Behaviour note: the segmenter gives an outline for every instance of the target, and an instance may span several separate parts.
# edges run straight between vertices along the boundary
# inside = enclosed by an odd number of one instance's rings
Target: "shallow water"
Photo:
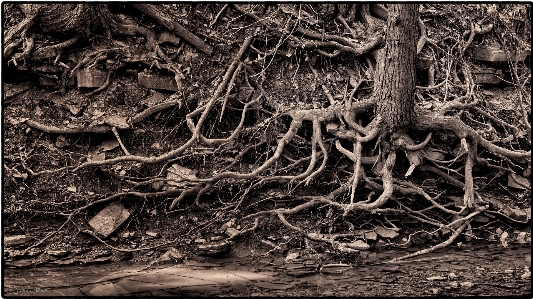
[[[396,263],[383,262],[408,253],[397,250],[374,252],[366,252],[354,257],[353,262],[346,266],[329,263],[320,266],[312,261],[296,261],[292,263],[260,261],[250,262],[213,259],[213,263],[188,262],[162,266],[156,268],[125,262],[103,265],[28,268],[24,269],[4,269],[4,296],[87,296],[91,295],[150,296],[274,296],[417,296],[430,295],[463,296],[467,295],[486,296],[529,296],[531,292],[530,266],[531,262],[531,246],[503,247],[499,244],[490,244],[477,247],[451,247]]]

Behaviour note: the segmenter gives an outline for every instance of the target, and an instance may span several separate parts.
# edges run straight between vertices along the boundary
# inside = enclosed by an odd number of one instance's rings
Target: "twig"
[[[211,22],[210,21],[209,27],[212,27],[217,21],[219,17],[228,6],[230,4],[225,4],[215,17]]]
[[[112,129],[112,131],[117,139],[119,143],[119,144],[124,152],[127,156],[131,155],[122,142],[117,130],[115,126],[113,126]]]

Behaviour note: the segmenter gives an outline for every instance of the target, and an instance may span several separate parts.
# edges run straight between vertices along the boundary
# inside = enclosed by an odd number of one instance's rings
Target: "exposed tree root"
[[[480,100],[474,93],[474,85],[467,66],[462,66],[464,83],[452,82],[453,73],[451,61],[444,82],[428,87],[419,87],[420,92],[441,92],[445,96],[438,110],[432,111],[417,107],[401,116],[385,106],[376,94],[381,87],[374,86],[374,96],[357,99],[353,97],[365,78],[350,75],[351,92],[346,88],[341,102],[336,101],[325,84],[321,84],[326,100],[324,108],[282,108],[263,88],[259,80],[244,80],[254,92],[235,109],[229,104],[230,95],[243,73],[258,77],[247,55],[250,50],[265,57],[274,55],[282,43],[300,50],[313,51],[329,59],[346,53],[355,57],[367,54],[383,46],[384,37],[379,36],[358,47],[350,37],[315,31],[305,27],[289,13],[285,28],[278,28],[274,22],[234,3],[233,8],[265,28],[263,32],[274,36],[278,43],[275,50],[268,51],[252,45],[257,36],[250,35],[242,43],[212,95],[185,116],[188,131],[184,141],[165,153],[155,156],[132,155],[122,142],[118,130],[130,129],[154,113],[176,106],[181,108],[183,100],[177,96],[130,117],[122,128],[110,122],[95,126],[71,128],[46,125],[30,118],[24,122],[32,128],[53,134],[114,133],[125,155],[101,161],[88,161],[55,169],[30,170],[22,161],[22,166],[33,176],[69,171],[74,173],[84,168],[108,166],[128,162],[147,164],[167,162],[156,177],[125,181],[135,187],[145,186],[157,181],[172,181],[187,184],[182,188],[156,192],[122,192],[97,200],[63,215],[68,219],[58,230],[62,229],[74,216],[90,208],[128,195],[141,198],[169,196],[172,200],[167,210],[171,211],[188,196],[195,196],[195,205],[206,210],[210,204],[201,203],[205,194],[234,182],[243,188],[228,202],[223,202],[221,210],[242,208],[241,203],[255,191],[274,182],[290,190],[285,196],[299,203],[288,207],[247,210],[241,221],[254,219],[254,225],[240,232],[239,236],[257,228],[262,217],[276,216],[285,226],[311,240],[336,245],[337,240],[353,238],[354,233],[322,234],[289,222],[286,217],[328,206],[345,220],[350,216],[367,213],[400,214],[441,229],[459,226],[448,240],[433,247],[389,261],[396,262],[448,246],[462,233],[474,216],[482,212],[503,214],[489,209],[495,202],[482,197],[476,184],[476,165],[516,175],[511,166],[497,164],[505,160],[523,164],[531,161],[531,151],[509,149],[487,139],[488,133],[495,133],[497,127],[511,130],[516,136],[525,125],[530,142],[531,130],[521,90],[528,80],[519,83],[515,68],[516,85],[519,89],[522,125],[510,124],[478,107]],[[210,151],[206,156],[214,157],[223,146],[240,138],[249,140],[230,160],[228,165],[198,178],[166,179],[161,175],[170,162],[185,156],[199,146],[206,146]],[[179,85],[181,70],[159,48],[155,33],[145,28],[122,22],[117,31],[126,34],[140,34],[146,37],[146,47],[158,55],[154,60],[127,57],[109,71],[106,84],[91,94],[101,91],[108,85],[113,71],[127,63],[137,61],[173,72]],[[162,13],[155,5],[134,4],[135,8],[155,18],[163,26],[185,39],[206,54],[211,54],[213,49],[173,20],[161,17]],[[445,183],[463,190],[463,205],[459,209],[454,201],[419,184],[416,177],[422,173],[435,175]],[[459,141],[459,151],[446,161],[431,158],[430,151],[440,133],[450,134]],[[74,75],[78,70],[106,58],[114,49],[89,50],[69,74]],[[230,133],[219,134],[208,132],[209,121],[216,120],[221,123],[238,110],[241,118],[230,119],[233,126]],[[324,180],[329,175],[333,178],[331,188],[300,194],[291,191]],[[9,43],[4,52],[11,53],[15,46],[14,35],[23,35],[32,20],[28,20],[8,33]],[[428,39],[425,25],[420,19],[418,23],[422,35],[415,46],[418,53],[425,47],[435,47],[437,43]],[[73,40],[32,52],[43,57],[72,45],[77,40]],[[250,132],[256,132],[281,119],[287,120],[283,130],[266,130],[249,139]],[[473,39],[484,31],[472,25],[470,37],[459,52],[460,60]],[[237,167],[248,156],[253,156],[252,166],[247,172]],[[371,7],[363,4],[366,23],[381,22],[370,15]],[[354,34],[344,16],[346,12],[336,17],[355,39]],[[392,126],[391,121],[398,117],[410,126]],[[85,231],[113,250],[130,251],[111,246],[89,231]],[[320,76],[314,65],[308,61],[309,69],[318,81]],[[438,214],[449,216],[468,215],[451,222]],[[382,7],[374,9],[386,18],[388,11]],[[340,161],[349,162],[350,167],[337,167]],[[377,73],[375,80],[384,81],[383,73]],[[30,248],[37,246],[48,239],[49,235]],[[212,26],[226,7],[212,20]],[[291,152],[291,147],[300,149],[297,153]],[[258,155],[253,155],[253,150],[263,151]],[[403,167],[404,159],[408,166],[407,172]],[[453,95],[458,89],[464,95]],[[414,95],[403,104],[409,105]],[[27,48],[32,47],[29,38]],[[257,27],[254,34],[262,29]]]

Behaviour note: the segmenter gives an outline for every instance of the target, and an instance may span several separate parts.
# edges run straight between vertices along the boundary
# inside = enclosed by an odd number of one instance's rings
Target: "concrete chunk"
[[[89,224],[95,231],[97,233],[105,238],[112,234],[130,215],[129,211],[119,202],[113,202],[106,207],[90,220]]]
[[[89,70],[81,70],[76,74],[77,82],[77,87],[80,88],[82,87],[87,88],[96,88],[100,87],[105,83],[107,76],[107,72],[99,70],[91,69]]]
[[[167,76],[163,75],[151,74],[144,72],[140,72],[138,75],[138,84],[146,88],[162,90],[174,91],[178,91],[179,89],[174,76]]]

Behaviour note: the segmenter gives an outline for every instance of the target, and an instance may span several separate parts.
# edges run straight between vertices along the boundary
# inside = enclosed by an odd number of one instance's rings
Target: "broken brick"
[[[80,88],[84,87],[85,88],[97,88],[103,86],[106,80],[107,76],[107,72],[99,70],[93,69],[87,70],[81,70],[76,74],[77,80],[77,87]]]
[[[178,91],[179,89],[174,76],[167,76],[163,75],[151,74],[144,72],[140,72],[138,75],[138,84],[146,88],[153,89],[173,91]]]
[[[130,213],[123,205],[118,202],[113,202],[106,207],[90,220],[89,224],[95,231],[97,233],[106,239],[110,235],[123,223],[127,220],[130,215]]]
[[[473,58],[477,60],[487,61],[492,62],[507,62],[509,59],[515,61],[524,61],[526,57],[530,54],[530,51],[523,51],[511,53],[507,53],[499,47],[495,46],[476,46],[472,48],[473,54]]]

